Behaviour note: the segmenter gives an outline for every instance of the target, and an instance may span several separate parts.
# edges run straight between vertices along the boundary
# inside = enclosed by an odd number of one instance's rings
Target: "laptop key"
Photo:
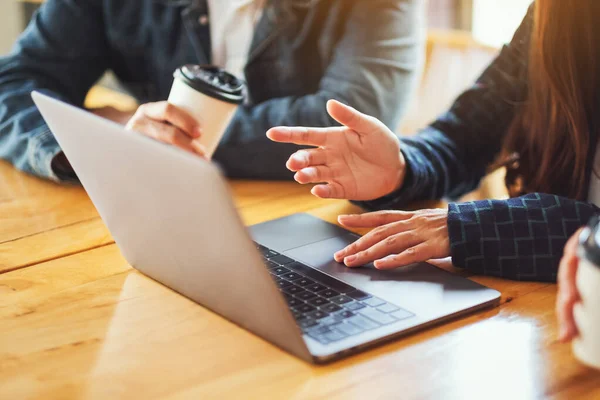
[[[401,320],[409,318],[415,316],[412,313],[403,309],[399,309],[401,310],[391,313],[392,316],[398,320]]]
[[[324,334],[323,336],[328,340],[332,342],[338,341],[343,339],[347,337],[348,336],[344,333],[336,330],[331,330],[333,331]]]
[[[287,300],[288,305],[293,308],[296,307],[301,306],[299,305],[305,304],[302,301],[296,298],[292,298]]]
[[[281,280],[277,280],[276,282],[279,288],[282,289],[292,285],[292,283],[282,279]]]
[[[324,345],[329,343],[329,340],[327,339],[322,335],[308,333],[308,337],[309,336]]]
[[[304,319],[300,321],[298,321],[298,325],[303,328],[307,329],[318,325],[318,322],[313,319],[307,317],[307,318]]]
[[[362,291],[358,290],[354,290],[354,291],[347,293],[346,295],[356,300],[362,300],[370,298],[372,296]]]
[[[315,283],[314,281],[307,278],[301,277],[303,278],[299,279],[296,281],[294,283],[300,286],[305,286],[310,285]]]
[[[342,305],[347,303],[352,302],[352,299],[348,297],[342,295],[340,296],[334,297],[329,299],[330,301],[339,305]]]
[[[280,254],[276,255],[276,256],[269,258],[269,260],[281,265],[284,265],[289,264],[294,262],[294,260],[284,255]]]
[[[314,293],[308,291],[304,291],[304,292],[296,294],[296,297],[302,300],[306,301],[316,297],[318,296]]]
[[[279,267],[271,269],[271,271],[269,271],[275,275],[282,275],[286,273],[290,272],[288,269],[281,266],[279,266]]]
[[[314,283],[314,284],[306,286],[306,289],[316,293],[324,290],[328,288],[318,283]]]
[[[265,264],[269,270],[270,269],[281,267],[277,264],[271,261],[267,260],[266,259]]]
[[[362,329],[356,325],[349,323],[342,323],[335,326],[336,330],[338,330],[344,333],[349,336],[355,335],[360,333],[364,331]]]
[[[263,257],[268,258],[274,257],[280,255],[276,251],[269,249],[261,245],[258,245],[257,249],[260,251],[263,256]]]
[[[379,324],[371,320],[366,318],[359,315],[357,315],[347,320],[349,322],[361,329],[364,330],[369,330],[374,329],[380,326]]]
[[[301,274],[333,289],[341,293],[351,292],[355,290],[353,287],[341,281],[310,267],[298,262],[289,265],[288,267],[296,272]]]
[[[321,297],[317,297],[308,301],[309,304],[316,306],[322,306],[329,303],[327,299]]]
[[[283,277],[284,278],[290,281],[294,281],[299,279],[301,276],[293,272],[290,272],[282,275]]]
[[[352,303],[347,303],[343,305],[346,309],[353,311],[355,311],[361,309],[365,307],[365,305],[359,302],[350,302]]]
[[[335,314],[331,315],[331,313],[328,317],[324,318],[319,321],[321,325],[328,326],[330,326],[338,323],[342,320],[338,318],[337,319]]]
[[[327,303],[319,308],[329,313],[333,313],[341,310],[342,308],[339,306],[332,303]]]
[[[339,315],[341,318],[345,319],[350,318],[356,315],[354,313],[350,311],[345,310],[335,315]]]
[[[364,300],[363,303],[369,306],[374,307],[378,307],[386,303],[386,302],[380,299],[375,297],[371,297],[371,298]]]
[[[381,311],[379,312],[390,313],[399,310],[399,307],[389,303],[385,303],[384,305],[377,307],[377,310]]]
[[[302,304],[294,308],[295,311],[303,313],[306,313],[314,311],[316,309],[312,306],[307,304]]]
[[[370,319],[375,321],[380,324],[384,325],[392,323],[397,321],[397,319],[389,314],[383,313],[375,309],[369,308],[368,307],[358,311],[359,314]]]
[[[311,327],[308,331],[311,333],[315,334],[320,335],[327,333],[331,331],[331,328],[327,326],[324,326],[320,324],[317,326]]]
[[[304,291],[303,288],[292,284],[291,286],[287,286],[281,289],[286,293],[291,294],[293,294],[292,295],[300,293]]]
[[[323,311],[317,310],[307,314],[309,316],[307,317],[313,318],[318,320],[321,319],[326,318],[329,314]]]
[[[329,289],[319,292],[319,296],[320,295],[326,298],[330,298],[335,297],[340,295],[340,293],[330,289]]]

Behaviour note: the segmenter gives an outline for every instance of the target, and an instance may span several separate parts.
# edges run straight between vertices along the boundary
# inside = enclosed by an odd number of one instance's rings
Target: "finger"
[[[576,253],[581,230],[571,237],[565,246],[564,253],[560,263],[558,277],[559,289],[557,299],[556,312],[559,325],[559,340],[565,342],[572,340],[577,334],[577,329],[573,311],[575,305],[579,300],[579,293],[576,284],[576,278],[578,266],[578,258]]]
[[[286,143],[293,143],[298,145],[321,146],[325,146],[327,142],[327,135],[339,132],[345,128],[340,127],[328,128],[285,127],[271,128],[267,133],[267,137],[272,141]]]
[[[354,255],[367,249],[391,236],[408,230],[407,225],[397,224],[388,224],[377,227],[345,248],[334,254],[334,259],[339,262],[343,260],[346,261],[346,258]]]
[[[350,228],[371,228],[399,221],[410,219],[414,214],[414,212],[399,211],[391,210],[384,211],[380,211],[362,214],[346,215],[342,215],[338,216],[338,222],[344,226]]]
[[[315,185],[311,190],[311,192],[314,196],[325,199],[345,199],[346,197],[344,188],[339,184],[335,182],[330,182],[329,184]]]
[[[423,239],[416,237],[413,231],[410,231],[392,235],[364,250],[344,258],[345,265],[349,267],[357,267],[386,257],[390,255],[401,253],[408,248],[423,242]]]
[[[204,158],[207,158],[207,151],[205,146],[201,144],[199,140],[193,140],[192,139],[191,144],[194,150],[194,152]]]
[[[579,300],[578,290],[576,284],[576,278],[578,262],[576,256],[565,256],[561,262],[559,273],[559,293],[557,299],[557,307],[556,311],[560,329],[559,332],[559,340],[565,342],[572,340],[577,334],[576,324],[573,312],[574,306]]]
[[[197,121],[190,115],[182,109],[167,102],[163,101],[164,102],[148,103],[143,105],[139,108],[147,117],[157,121],[167,122],[178,128],[187,135],[193,138],[199,138],[201,135],[201,129]]]
[[[567,242],[564,249],[564,254],[567,255],[576,255],[579,241],[579,234],[581,233],[581,229],[575,233]]]
[[[377,120],[367,115],[362,113],[357,110],[338,101],[334,100],[330,100],[327,104],[327,111],[332,118],[341,124],[359,133],[364,134],[369,133],[380,127],[380,122]]]
[[[385,270],[401,267],[420,262],[424,262],[432,258],[434,251],[433,247],[436,244],[432,243],[426,242],[407,249],[399,254],[389,256],[374,262],[374,266],[378,269]]]
[[[199,150],[192,145],[192,139],[183,133],[182,131],[175,127],[151,120],[141,120],[131,126],[133,129],[147,136],[164,143],[173,145],[187,151],[197,154],[199,154]]]
[[[323,165],[327,163],[327,155],[325,150],[321,149],[312,149],[308,150],[302,150],[298,151],[291,156],[287,162],[286,167],[290,170],[295,172],[310,166]]]
[[[305,168],[299,171],[294,175],[294,179],[301,184],[313,183],[328,182],[333,178],[333,172],[329,167],[325,166],[316,166],[312,167]]]

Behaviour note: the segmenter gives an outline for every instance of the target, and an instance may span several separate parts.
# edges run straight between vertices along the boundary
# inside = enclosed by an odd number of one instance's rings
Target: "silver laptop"
[[[500,293],[425,263],[417,264],[392,271],[379,271],[371,267],[348,269],[331,258],[334,253],[357,239],[357,235],[306,214],[299,214],[245,228],[234,206],[228,186],[215,166],[191,154],[126,130],[121,126],[34,91],[33,98],[127,261],[137,270],[285,350],[309,362],[322,363],[355,353],[368,347],[498,303]]]

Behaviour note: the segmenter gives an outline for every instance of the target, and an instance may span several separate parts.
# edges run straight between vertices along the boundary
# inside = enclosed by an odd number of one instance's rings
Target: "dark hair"
[[[528,98],[517,114],[504,144],[504,155],[516,155],[507,172],[506,183],[510,194],[514,196],[529,192],[539,192],[552,193],[576,199],[583,200],[587,184],[586,168],[591,145],[600,125],[600,111],[597,94],[600,75],[600,0],[537,0],[535,6],[535,19],[530,48]]]

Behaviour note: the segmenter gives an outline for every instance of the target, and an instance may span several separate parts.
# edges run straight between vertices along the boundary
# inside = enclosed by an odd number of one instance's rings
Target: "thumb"
[[[327,110],[330,116],[339,123],[359,133],[370,133],[377,124],[372,117],[368,116],[349,106],[345,105],[338,101],[334,100],[329,100],[327,103]]]

